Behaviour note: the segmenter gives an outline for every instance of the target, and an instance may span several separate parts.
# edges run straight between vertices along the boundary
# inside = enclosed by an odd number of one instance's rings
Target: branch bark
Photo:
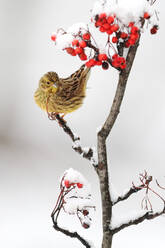
[[[127,65],[126,69],[121,71],[119,75],[119,79],[117,87],[115,96],[109,113],[108,117],[103,125],[101,129],[98,133],[97,138],[98,161],[98,166],[96,170],[99,178],[102,204],[102,213],[103,233],[102,248],[110,248],[112,244],[113,233],[109,228],[111,222],[112,216],[112,208],[113,202],[112,204],[109,188],[108,168],[107,159],[106,140],[112,129],[119,113],[120,112],[120,108],[124,95],[128,78],[132,67],[133,63],[139,44],[139,39],[138,42],[133,46],[129,48],[128,54],[126,59],[126,63]]]

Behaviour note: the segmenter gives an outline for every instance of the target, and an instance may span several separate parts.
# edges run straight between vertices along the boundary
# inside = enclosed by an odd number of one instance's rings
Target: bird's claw
[[[54,112],[49,113],[48,111],[48,118],[51,120],[57,120],[60,126],[62,126],[66,124],[67,123],[64,119],[65,114],[64,113],[61,117],[58,113]]]

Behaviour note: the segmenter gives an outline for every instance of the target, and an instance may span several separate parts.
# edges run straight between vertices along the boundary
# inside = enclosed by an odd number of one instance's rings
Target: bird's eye
[[[50,86],[50,82],[46,82],[48,86],[49,84]]]

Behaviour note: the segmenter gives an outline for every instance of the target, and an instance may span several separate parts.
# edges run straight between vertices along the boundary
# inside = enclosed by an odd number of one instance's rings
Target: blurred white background
[[[46,0],[0,0],[0,26],[1,34],[0,38],[1,44],[0,51],[1,63],[0,118],[0,232],[0,246],[4,248],[31,248],[38,247],[42,248],[67,247],[83,247],[80,243],[54,231],[52,225],[50,215],[55,203],[59,188],[59,178],[65,169],[72,167],[82,172],[91,185],[94,200],[96,204],[97,210],[93,218],[93,224],[90,229],[84,230],[75,222],[75,227],[73,218],[64,218],[64,225],[72,228],[79,228],[80,233],[95,243],[96,247],[100,248],[101,236],[100,196],[97,176],[90,164],[72,150],[70,140],[56,123],[48,120],[47,115],[36,106],[33,99],[33,95],[40,78],[45,72],[53,70],[59,73],[61,77],[66,77],[82,65],[78,58],[74,58],[56,49],[50,39],[50,33],[61,27],[66,28],[76,22],[89,22],[90,13],[94,0],[77,1],[73,0],[68,1]],[[165,157],[164,153],[165,141],[165,86],[163,70],[164,66],[164,50],[165,38],[164,34],[165,16],[161,13],[160,29],[157,35],[152,36],[148,29],[142,36],[141,42],[129,80],[120,115],[109,138],[107,147],[110,167],[110,173],[114,186],[120,191],[130,186],[132,181],[137,182],[138,174],[145,169],[164,184],[165,169]],[[112,69],[105,71],[94,67],[88,85],[87,95],[83,107],[65,118],[76,134],[81,136],[82,145],[87,146],[96,145],[96,129],[104,122],[113,99],[117,82],[117,73]],[[123,230],[114,237],[113,248],[121,248],[124,244],[127,248],[138,247],[163,248],[165,241],[164,233],[165,225],[165,218],[161,217],[154,220]],[[125,214],[135,210],[140,210],[140,204],[143,194],[139,193],[127,202],[122,203],[114,210],[118,213]],[[157,0],[158,10],[165,9],[165,2]],[[153,199],[153,207],[161,207],[161,201]]]

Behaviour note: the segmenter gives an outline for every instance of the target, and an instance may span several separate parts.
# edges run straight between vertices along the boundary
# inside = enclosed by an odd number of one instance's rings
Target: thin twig
[[[139,185],[141,186],[135,187],[134,186],[129,189],[124,195],[120,196],[116,199],[117,200],[113,202],[112,205],[114,205],[121,201],[128,199],[132,194],[136,193],[141,190],[143,189],[143,185]]]

